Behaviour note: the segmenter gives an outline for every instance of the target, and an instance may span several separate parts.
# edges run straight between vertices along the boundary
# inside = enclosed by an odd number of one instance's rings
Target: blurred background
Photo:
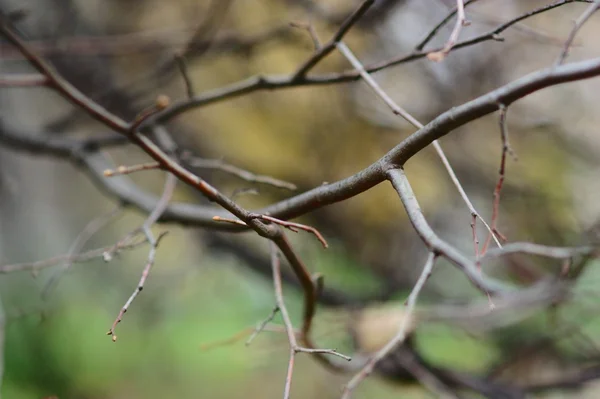
[[[267,317],[275,304],[266,241],[255,234],[230,234],[174,224],[155,225],[155,233],[167,231],[143,293],[135,300],[117,331],[117,343],[104,335],[137,284],[148,255],[147,245],[121,252],[107,263],[100,256],[84,263],[0,275],[3,330],[2,398],[215,398],[281,398],[288,358],[287,340],[277,319],[248,346],[243,345],[256,324]],[[129,121],[163,94],[176,101],[186,97],[186,87],[174,56],[183,53],[196,94],[260,74],[290,74],[315,51],[308,32],[289,23],[311,24],[325,43],[360,1],[317,0],[0,0],[2,15],[12,15],[21,34],[71,83],[112,112]],[[258,92],[189,111],[168,125],[178,145],[198,157],[223,160],[241,168],[294,183],[299,192],[352,175],[372,163],[415,130],[392,114],[363,82]],[[599,79],[548,88],[511,105],[508,115],[510,142],[519,159],[508,158],[498,228],[511,241],[530,241],[550,245],[574,245],[597,241],[600,210],[598,107]],[[399,310],[417,278],[428,252],[411,227],[395,192],[385,183],[359,196],[297,219],[320,229],[331,245],[326,251],[309,235],[302,233],[290,237],[311,271],[324,273],[327,289],[315,323],[316,341],[346,353],[367,352],[359,324],[365,309],[379,306]],[[447,322],[417,323],[410,344],[427,365],[482,376],[516,387],[545,386],[599,364],[597,286],[600,274],[592,261],[567,303],[552,311],[543,306],[522,320],[477,332]],[[144,222],[147,216],[135,209],[120,208],[114,197],[104,195],[77,163],[17,150],[0,140],[0,265],[37,261],[68,253],[91,220],[107,222],[78,251],[110,246]],[[424,124],[446,110],[553,63],[585,3],[573,2],[518,23],[501,34],[505,41],[489,41],[453,52],[440,64],[423,59],[385,69],[374,76],[391,97]],[[344,40],[366,65],[406,54],[456,5],[454,0],[378,0]],[[45,139],[97,137],[111,132],[48,89],[35,88],[1,88],[0,128]],[[477,210],[489,221],[502,147],[497,113],[477,120],[441,139],[441,144]],[[434,152],[430,147],[407,162],[406,171],[429,222],[441,236],[470,256],[473,252],[469,213]],[[533,0],[479,0],[466,9],[471,25],[462,29],[461,40],[479,35],[549,2]],[[461,305],[481,298],[462,274],[440,259],[420,299],[420,306]],[[308,356],[299,356],[292,386],[294,398],[337,398],[349,376],[330,373]],[[285,189],[249,183],[217,170],[195,169],[198,174],[251,210],[294,195]],[[489,275],[529,285],[560,270],[561,262],[515,255],[485,267]],[[354,395],[358,398],[424,398],[432,395],[411,380],[394,381],[380,376],[368,379]],[[599,20],[592,17],[576,38],[568,60],[588,59],[600,53]],[[592,374],[582,381],[531,395],[544,398],[599,397],[600,385]],[[34,72],[17,49],[0,40],[1,74]],[[147,162],[147,157],[131,145],[105,150],[115,166]],[[129,176],[142,189],[160,195],[165,177],[161,171],[146,171]],[[295,323],[301,319],[301,294],[292,276],[283,289]],[[310,73],[335,72],[351,69],[349,63],[335,51]],[[174,195],[178,202],[209,203],[182,183]],[[451,20],[426,48],[444,46],[455,21]],[[480,242],[487,238],[480,226]]]

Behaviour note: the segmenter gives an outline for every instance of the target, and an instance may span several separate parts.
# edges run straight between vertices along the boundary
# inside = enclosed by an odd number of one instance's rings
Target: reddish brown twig
[[[312,234],[317,238],[324,248],[328,248],[328,243],[319,231],[315,228],[307,225],[291,222],[286,221],[279,219],[266,215],[251,213],[248,217],[252,219],[256,218],[274,223],[282,226],[292,231],[297,233],[299,229],[308,232]]]
[[[322,45],[320,41],[316,31],[313,24],[309,22],[310,23],[304,23],[292,22],[291,21],[290,26],[296,28],[306,30],[309,34],[313,43],[315,51],[317,51],[321,49]]]
[[[145,121],[152,116],[165,109],[169,106],[170,100],[168,96],[164,95],[160,95],[155,99],[155,104],[139,113],[131,124],[129,128],[129,132],[132,133],[136,132],[140,125]]]
[[[499,107],[500,114],[499,119],[499,123],[501,132],[502,144],[502,148],[501,161],[499,171],[499,177],[494,191],[493,200],[493,204],[491,224],[491,229],[484,243],[481,253],[483,256],[487,251],[493,235],[494,236],[498,236],[502,241],[507,241],[506,237],[499,232],[497,227],[499,212],[500,196],[505,177],[506,163],[506,158],[507,154],[515,155],[510,145],[508,137],[508,131],[506,121],[507,107],[502,104]]]

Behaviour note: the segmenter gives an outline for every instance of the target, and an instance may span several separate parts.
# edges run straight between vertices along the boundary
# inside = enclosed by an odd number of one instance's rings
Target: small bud
[[[114,334],[112,337],[112,342],[116,342],[117,338],[116,334],[115,336]]]
[[[160,110],[164,109],[168,107],[170,103],[170,100],[168,96],[160,94],[156,99],[156,108]]]

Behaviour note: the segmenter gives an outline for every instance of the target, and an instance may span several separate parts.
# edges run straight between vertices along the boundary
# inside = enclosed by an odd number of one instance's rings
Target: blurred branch
[[[556,66],[562,64],[568,55],[571,45],[577,33],[586,22],[600,7],[600,0],[595,0],[575,22],[574,26],[565,42],[562,50],[556,62]]]
[[[398,346],[403,343],[408,334],[407,330],[415,307],[418,296],[425,283],[431,274],[437,255],[435,252],[430,252],[421,274],[417,282],[413,288],[406,302],[406,311],[396,334],[387,344],[372,357],[369,360],[365,365],[348,383],[345,387],[343,392],[342,399],[349,399],[354,389],[367,377],[371,374],[378,362],[388,355],[393,350]],[[454,394],[452,397],[456,397]]]

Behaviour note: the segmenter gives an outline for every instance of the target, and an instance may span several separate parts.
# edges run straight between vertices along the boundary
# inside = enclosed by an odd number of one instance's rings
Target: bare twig
[[[179,69],[183,78],[187,94],[189,99],[191,99],[195,96],[195,92],[193,84],[188,70],[186,61],[185,56],[181,54],[177,54],[175,57]]]
[[[331,40],[321,47],[303,64],[302,64],[294,74],[292,80],[298,80],[303,78],[310,70],[335,49],[337,43],[342,40],[345,35],[360,18],[364,15],[374,2],[374,0],[364,0],[361,4],[342,24]]]
[[[463,26],[468,26],[469,24],[465,14],[463,0],[456,0],[457,20],[452,32],[447,42],[442,50],[430,53],[427,56],[428,59],[433,61],[438,62],[442,61],[449,53],[458,40],[461,30]]]
[[[279,311],[279,307],[275,306],[268,317],[260,323],[257,326],[245,343],[246,346],[249,346],[254,339],[258,336],[273,319],[275,316]]]
[[[499,110],[500,114],[499,118],[499,122],[501,134],[502,144],[501,162],[500,164],[498,181],[494,190],[491,228],[485,241],[482,250],[482,254],[485,254],[493,237],[498,237],[504,241],[506,241],[506,239],[498,230],[497,226],[500,202],[500,195],[503,185],[505,177],[506,159],[507,153],[515,155],[509,143],[508,134],[508,130],[506,121],[507,107],[500,103]]]
[[[387,173],[388,177],[394,188],[399,195],[409,218],[415,230],[429,249],[439,255],[446,258],[458,267],[471,281],[478,289],[487,294],[498,294],[513,291],[513,288],[506,284],[495,281],[485,276],[475,263],[461,253],[456,249],[438,237],[428,224],[424,217],[414,193],[406,176],[402,169],[390,169]]]
[[[155,238],[151,230],[152,225],[157,221],[166,208],[175,189],[177,179],[171,174],[167,174],[162,196],[156,207],[143,224],[142,230],[151,246],[148,256],[147,262],[140,279],[136,288],[120,311],[107,334],[111,336],[114,343],[117,339],[115,333],[115,329],[118,323],[120,323],[124,315],[127,311],[133,301],[142,290],[146,280],[155,261],[156,251],[162,236]]]
[[[119,204],[118,206],[108,212],[97,217],[90,221],[78,235],[70,247],[67,255],[68,259],[73,259],[93,236],[113,220],[113,218],[120,214],[122,210],[122,206]],[[56,271],[48,281],[42,291],[42,297],[46,297],[56,285],[61,277],[70,269],[73,263],[72,261],[67,261],[62,268]]]
[[[457,7],[453,8],[446,17],[445,17],[428,32],[425,36],[415,47],[415,51],[419,51],[423,50],[426,45],[434,38],[441,28],[447,24],[457,13],[459,11],[458,6],[462,6],[464,14],[464,8],[469,5],[477,1],[478,0],[467,0],[461,5],[457,3]]]
[[[338,356],[350,362],[350,358],[332,349],[326,349],[304,348],[299,346],[297,342],[295,331],[284,301],[283,295],[279,253],[278,249],[275,243],[271,243],[271,259],[273,271],[273,276],[275,296],[277,306],[281,314],[287,334],[290,350],[288,365],[285,382],[283,398],[289,399],[290,395],[292,378],[296,354],[302,352],[316,354],[325,354]]]
[[[316,228],[309,226],[297,223],[284,221],[267,215],[257,214],[251,213],[249,217],[252,219],[257,218],[280,225],[294,232],[298,232],[298,229],[303,230],[312,234],[317,238],[324,248],[328,248],[328,243],[322,235]]]
[[[291,21],[290,26],[296,28],[306,30],[309,34],[313,43],[315,51],[319,51],[321,49],[322,45],[320,41],[316,31],[313,24],[309,22],[305,23],[292,22]]]
[[[257,183],[269,185],[279,188],[287,189],[293,191],[297,190],[297,186],[291,183],[268,176],[256,174],[227,163],[219,159],[204,159],[185,155],[181,158],[192,167],[207,169],[214,169],[223,171],[251,183]]]
[[[39,74],[12,74],[10,75],[0,75],[0,87],[37,87],[46,85],[48,82],[47,78],[43,75]]]
[[[568,55],[570,48],[577,33],[586,22],[600,7],[600,0],[595,0],[594,3],[590,4],[586,10],[580,16],[575,22],[573,28],[564,44],[563,48],[555,64],[557,66],[562,64]]]
[[[421,274],[417,282],[413,288],[405,304],[406,308],[405,314],[402,320],[398,331],[394,337],[368,361],[366,365],[351,379],[345,387],[343,392],[342,399],[349,399],[353,391],[367,376],[371,374],[376,364],[390,353],[394,349],[404,341],[407,335],[407,329],[409,325],[419,293],[432,272],[436,257],[435,252],[430,252]]]
[[[337,46],[339,50],[359,73],[364,80],[385,103],[391,109],[393,113],[400,116],[418,129],[421,129],[425,126],[390,98],[387,94],[377,83],[365,69],[363,65],[343,42],[339,42]],[[491,228],[479,214],[472,204],[448,160],[438,141],[434,140],[432,143],[436,151],[452,181],[469,209],[472,216],[481,220],[485,227],[491,232]],[[501,246],[497,240],[498,246]]]
[[[80,254],[72,255],[68,254],[50,258],[34,262],[11,264],[0,266],[0,274],[28,271],[33,272],[37,272],[41,269],[61,264],[72,263],[82,263],[101,258],[106,258],[108,253],[110,258],[116,253],[126,250],[135,248],[146,243],[146,240],[135,240],[134,237],[128,237],[113,245],[88,251]]]
[[[121,175],[125,175],[134,173],[140,171],[155,170],[160,168],[160,164],[156,162],[148,162],[150,163],[136,164],[138,165],[126,166],[122,165],[114,169],[107,169],[102,173],[106,177],[111,177]]]

